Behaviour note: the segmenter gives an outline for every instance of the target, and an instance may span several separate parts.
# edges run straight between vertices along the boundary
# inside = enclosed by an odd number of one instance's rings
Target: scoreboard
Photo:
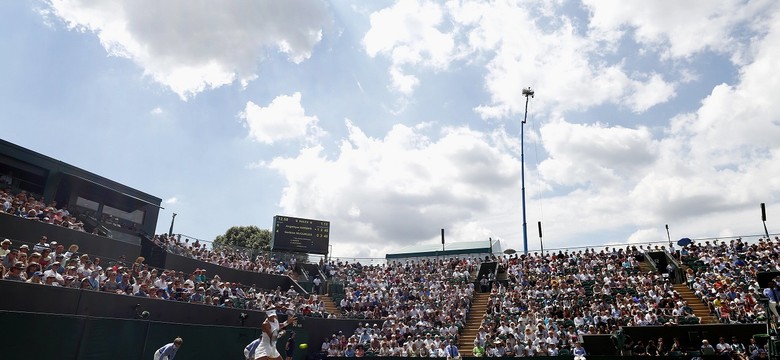
[[[271,247],[272,251],[289,251],[324,255],[328,253],[330,223],[327,221],[297,218],[286,216],[276,215],[274,219],[271,242]]]

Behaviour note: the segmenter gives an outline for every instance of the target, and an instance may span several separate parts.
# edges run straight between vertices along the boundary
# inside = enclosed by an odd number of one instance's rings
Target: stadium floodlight
[[[529,87],[522,90],[522,95],[526,97],[525,111],[523,120],[521,124],[521,181],[522,203],[522,216],[523,236],[524,254],[528,255],[528,239],[527,232],[526,209],[525,177],[524,165],[524,126],[527,121],[528,108],[529,98],[533,98],[535,93],[530,87]]]

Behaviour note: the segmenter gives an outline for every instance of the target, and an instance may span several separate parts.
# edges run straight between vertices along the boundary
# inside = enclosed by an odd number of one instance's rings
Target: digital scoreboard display
[[[272,251],[289,251],[324,255],[328,253],[330,223],[327,221],[297,218],[278,215],[274,217],[271,244]]]

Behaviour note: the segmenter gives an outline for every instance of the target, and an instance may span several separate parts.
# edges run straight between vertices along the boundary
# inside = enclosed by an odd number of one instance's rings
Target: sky
[[[780,148],[780,2],[772,0],[676,1],[567,0],[535,1],[337,1],[299,0],[271,1],[141,0],[129,1],[29,0],[0,2],[0,138],[104,176],[163,199],[157,232],[166,232],[173,212],[177,214],[174,232],[209,241],[236,224],[271,228],[274,214],[331,221],[333,257],[379,257],[409,245],[438,242],[442,227],[449,242],[501,239],[502,247],[523,250],[521,152],[524,156],[528,249],[535,252],[540,246],[536,223],[542,222],[545,248],[666,241],[668,223],[671,239],[733,236],[763,233],[759,203],[766,203],[769,231],[779,228]],[[522,96],[528,86],[536,93],[532,99]]]

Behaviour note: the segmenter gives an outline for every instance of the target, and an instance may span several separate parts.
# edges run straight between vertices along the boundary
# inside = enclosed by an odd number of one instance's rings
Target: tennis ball
[[[302,344],[299,344],[299,348],[302,349],[306,349],[308,348],[308,344],[304,343],[300,343]]]

